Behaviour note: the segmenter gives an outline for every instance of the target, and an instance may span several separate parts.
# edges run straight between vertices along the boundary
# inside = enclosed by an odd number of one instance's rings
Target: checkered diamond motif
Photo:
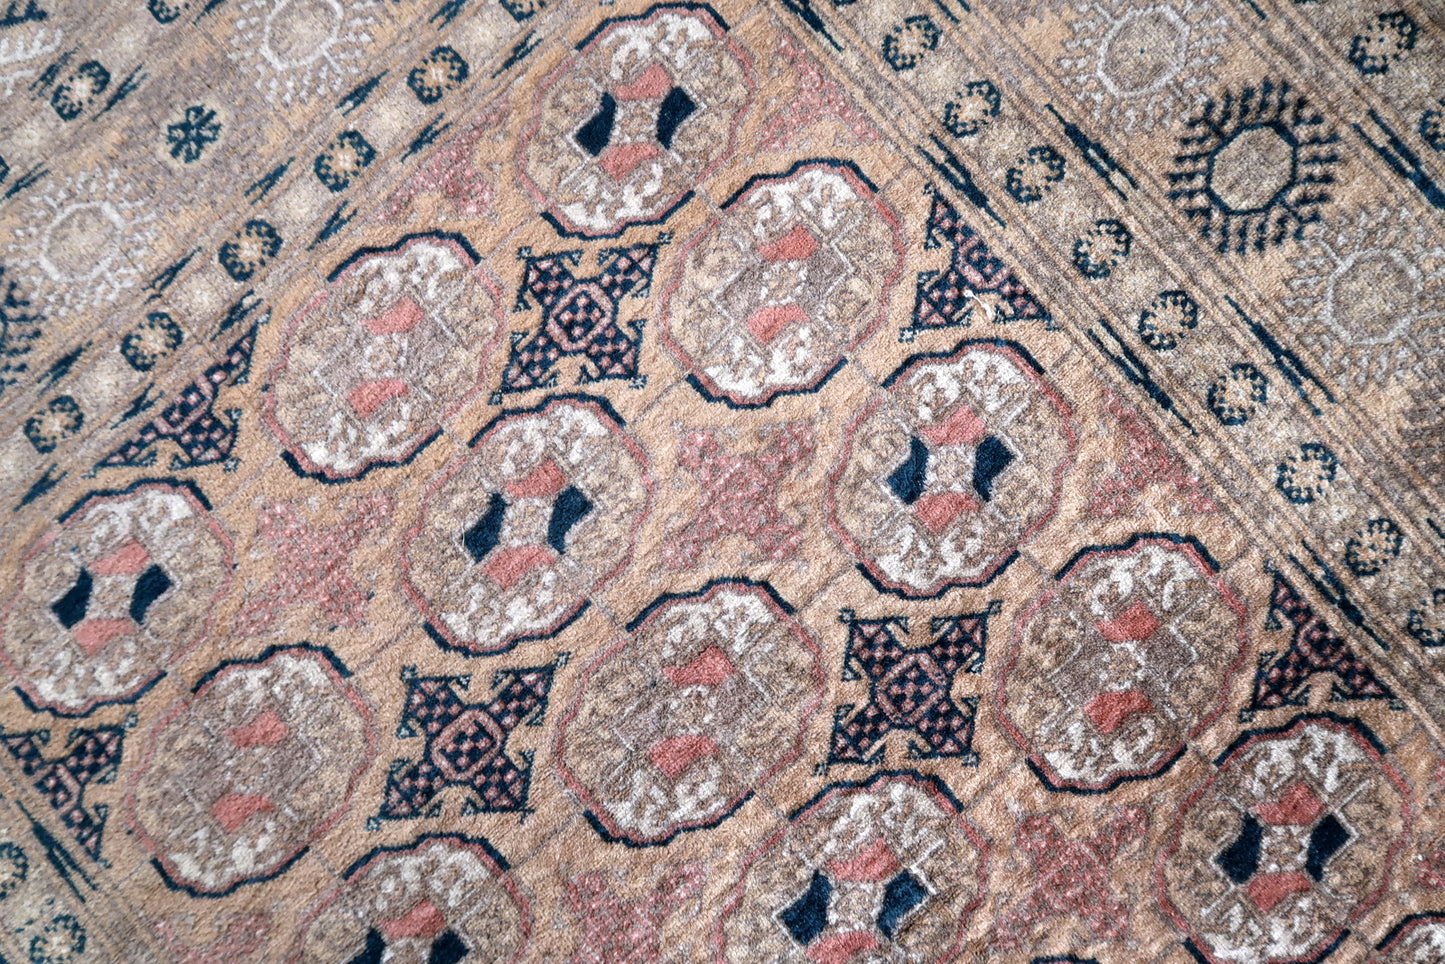
[[[99,861],[103,834],[109,810],[105,805],[85,806],[85,791],[89,785],[109,783],[114,779],[123,752],[124,730],[116,725],[74,730],[67,739],[68,752],[48,760],[42,752],[52,738],[49,730],[0,735],[0,740],[34,787],[57,813],[81,849],[93,859]]]
[[[531,775],[531,753],[507,754],[508,735],[519,725],[541,725],[555,670],[566,663],[565,653],[545,666],[497,671],[493,679],[493,697],[483,702],[467,702],[472,677],[419,677],[410,666],[402,672],[408,691],[397,734],[401,739],[423,737],[426,745],[418,760],[396,760],[389,775],[378,819],[401,819],[440,815],[439,794],[452,787],[465,788],[461,813],[525,811]]]
[[[955,700],[950,694],[958,674],[980,674],[985,659],[988,617],[999,610],[996,602],[983,612],[930,618],[925,641],[910,648],[910,620],[906,617],[859,619],[846,612],[842,618],[849,631],[843,680],[867,679],[870,700],[861,706],[849,704],[837,707],[827,763],[877,763],[884,759],[884,738],[892,731],[912,731],[907,753],[910,759],[953,757],[968,765],[976,763],[979,755],[971,749],[978,699],[971,697]]]

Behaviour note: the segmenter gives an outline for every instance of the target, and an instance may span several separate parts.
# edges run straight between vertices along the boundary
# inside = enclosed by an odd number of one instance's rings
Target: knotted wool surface
[[[1445,422],[1445,6],[1434,0],[113,0],[0,0],[0,962],[578,962],[1007,962],[1011,964],[1440,964],[1445,961]]]

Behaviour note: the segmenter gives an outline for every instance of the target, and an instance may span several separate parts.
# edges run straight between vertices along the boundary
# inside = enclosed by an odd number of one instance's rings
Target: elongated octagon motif
[[[824,683],[818,644],[786,603],[767,584],[727,578],[694,593],[661,596],[628,627],[628,632],[589,667],[574,704],[559,726],[556,755],[563,781],[585,803],[589,819],[602,836],[636,845],[664,844],[680,832],[718,824],[801,752],[803,730],[821,703]]]
[[[1064,473],[1072,462],[1077,438],[1071,411],[1022,345],[1000,340],[962,342],[952,353],[914,355],[882,384],[886,391],[869,402],[848,427],[842,461],[829,477],[825,494],[829,523],[866,578],[880,590],[911,598],[933,598],[952,588],[985,586],[1013,561],[1019,547],[1044,525],[1056,509]]]
[[[1358,721],[1327,715],[1302,716],[1282,728],[1246,733],[1216,761],[1218,769],[1185,800],[1158,863],[1156,883],[1162,908],[1187,937],[1195,956],[1209,964],[1315,962],[1328,957],[1352,921],[1364,914],[1388,891],[1393,865],[1411,827],[1408,786],[1384,756],[1384,749],[1372,732]]]
[[[1218,575],[1212,559],[1195,539],[1170,535],[1139,535],[1120,546],[1085,549],[1059,573],[1058,582],[1021,614],[996,692],[1001,724],[1027,754],[1030,767],[1052,788],[1088,792],[1109,790],[1126,780],[1152,777],[1164,771],[1222,710],[1230,680],[1242,663],[1247,643],[1245,607]]]
[[[551,636],[579,615],[593,594],[628,563],[639,526],[650,509],[653,485],[645,456],[606,401],[589,396],[556,396],[531,409],[506,411],[474,438],[471,452],[442,471],[426,494],[423,518],[408,535],[402,557],[404,588],[427,619],[426,629],[439,644],[472,656],[500,652],[523,640]]]
[[[909,772],[883,772],[864,783],[835,783],[793,814],[788,825],[768,839],[747,860],[733,896],[717,922],[717,962],[806,962],[825,964],[854,960],[928,962],[952,961],[958,953],[969,916],[983,900],[988,874],[987,844],[961,813],[958,802],[938,778]]]

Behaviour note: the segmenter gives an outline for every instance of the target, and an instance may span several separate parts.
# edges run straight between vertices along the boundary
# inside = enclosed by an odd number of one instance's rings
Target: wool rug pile
[[[1437,0],[0,0],[0,962],[273,962],[1008,962],[1012,964],[1442,964],[1445,944],[1445,9]]]

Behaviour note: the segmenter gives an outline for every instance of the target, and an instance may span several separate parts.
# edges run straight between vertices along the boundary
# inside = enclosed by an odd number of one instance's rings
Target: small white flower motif
[[[46,191],[29,194],[7,252],[14,268],[26,275],[33,293],[32,302],[48,316],[60,316],[112,302],[142,281],[142,268],[158,235],[155,211],[139,197],[139,192],[113,169],[86,171],[48,183]]]
[[[60,30],[49,26],[43,18],[36,17],[28,20],[22,19],[7,27],[0,37],[0,99],[10,98],[17,89],[25,86],[49,63],[62,47],[64,38]]]
[[[259,90],[287,107],[319,97],[337,94],[363,70],[367,46],[375,39],[372,29],[378,21],[369,11],[378,6],[378,0],[247,0],[240,5],[231,40],[231,59],[255,68]]]
[[[1095,121],[1121,129],[1126,134],[1145,133],[1193,108],[1201,98],[1203,84],[1210,79],[1211,67],[1220,60],[1228,21],[1211,0],[1170,0],[1151,4],[1130,0],[1092,0],[1078,5],[1069,25],[1074,35],[1063,44],[1069,53],[1057,61],[1064,80],[1081,102],[1090,106]]]

